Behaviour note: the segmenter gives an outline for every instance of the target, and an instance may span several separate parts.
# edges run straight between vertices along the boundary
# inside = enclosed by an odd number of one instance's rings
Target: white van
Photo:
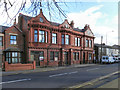
[[[102,56],[102,63],[114,63],[115,62],[115,58],[113,57],[106,56]]]

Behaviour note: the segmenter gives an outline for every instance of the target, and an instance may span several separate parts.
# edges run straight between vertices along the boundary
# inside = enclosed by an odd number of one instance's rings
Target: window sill
[[[59,44],[52,43],[52,45],[57,45]]]
[[[16,44],[9,44],[12,46],[19,46]]]
[[[42,43],[47,44],[49,43],[43,42],[31,42],[34,43]]]

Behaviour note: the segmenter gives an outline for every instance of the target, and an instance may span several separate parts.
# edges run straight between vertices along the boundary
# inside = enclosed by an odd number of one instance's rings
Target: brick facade
[[[41,10],[39,15],[35,17],[32,17],[26,16],[20,13],[18,19],[18,24],[11,27],[5,30],[5,53],[8,52],[12,51],[7,49],[9,49],[9,48],[16,52],[20,52],[22,56],[21,59],[23,63],[29,62],[36,61],[36,66],[41,66],[39,67],[46,66],[57,66],[66,65],[77,64],[88,63],[92,63],[93,59],[93,54],[94,40],[94,36],[88,24],[82,29],[74,28],[74,23],[73,21],[69,24],[68,20],[66,18],[65,21],[61,24],[57,23],[48,21],[44,15],[43,14],[42,10]],[[16,35],[17,37],[17,44],[15,45],[10,45],[10,35]],[[86,40],[88,40],[88,45],[86,48]]]

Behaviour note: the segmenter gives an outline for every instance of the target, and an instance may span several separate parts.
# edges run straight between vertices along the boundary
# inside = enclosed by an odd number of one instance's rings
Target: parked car
[[[120,61],[120,57],[118,57],[119,63]]]
[[[102,63],[114,63],[115,62],[115,58],[113,57],[106,56],[102,56]]]
[[[117,57],[115,57],[115,62],[118,63],[119,62],[119,58]]]

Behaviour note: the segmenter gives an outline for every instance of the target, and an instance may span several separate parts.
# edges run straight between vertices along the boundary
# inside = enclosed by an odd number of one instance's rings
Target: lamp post
[[[102,63],[102,44],[103,36],[101,36],[101,54],[100,59],[100,63]]]
[[[106,46],[107,44],[107,33],[109,32],[106,32]],[[115,32],[113,30],[110,32]]]

